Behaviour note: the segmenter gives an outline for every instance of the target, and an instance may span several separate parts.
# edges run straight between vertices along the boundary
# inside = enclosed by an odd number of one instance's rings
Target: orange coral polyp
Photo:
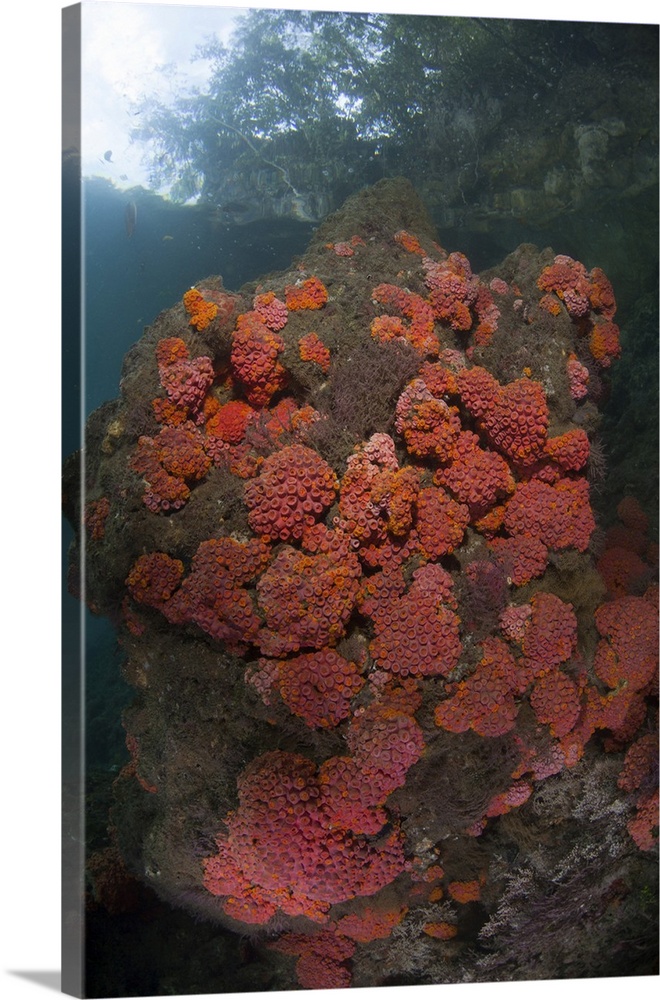
[[[217,315],[218,311],[218,307],[215,303],[206,301],[197,289],[191,288],[183,295],[183,303],[190,316],[190,324],[194,326],[200,331],[206,328]]]
[[[315,332],[311,332],[299,339],[299,353],[302,361],[312,361],[318,363],[324,373],[328,373],[330,366],[330,351],[323,343]]]
[[[479,880],[472,880],[468,881],[454,881],[448,884],[448,891],[451,897],[456,901],[460,903],[465,903],[477,901],[481,898],[481,888]]]
[[[318,277],[312,276],[299,285],[285,286],[285,301],[287,309],[291,311],[306,310],[317,310],[322,308],[328,300],[328,291]]]

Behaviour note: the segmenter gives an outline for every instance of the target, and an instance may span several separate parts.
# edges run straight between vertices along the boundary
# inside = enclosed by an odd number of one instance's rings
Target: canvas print
[[[116,997],[657,976],[658,720],[658,25],[353,11],[85,2],[64,10],[64,502],[67,575],[64,598],[64,989],[77,996]]]

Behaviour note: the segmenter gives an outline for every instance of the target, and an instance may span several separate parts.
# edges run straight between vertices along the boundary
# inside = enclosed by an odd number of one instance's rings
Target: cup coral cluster
[[[199,331],[209,316],[208,353],[194,357],[183,338],[164,338],[155,351],[162,396],[153,404],[161,430],[140,437],[128,461],[143,494],[144,516],[164,526],[162,548],[136,554],[125,578],[124,611],[132,624],[164,623],[238,657],[243,694],[262,720],[334,740],[332,753],[294,752],[284,744],[257,754],[238,774],[236,807],[217,816],[215,844],[200,864],[199,883],[221,913],[240,924],[265,925],[296,918],[301,932],[283,934],[273,947],[296,958],[300,986],[349,986],[349,961],[358,949],[406,924],[415,898],[433,902],[446,893],[457,906],[477,905],[487,876],[463,877],[408,835],[396,795],[412,786],[433,744],[442,739],[509,740],[517,759],[488,802],[458,834],[477,838],[504,813],[523,807],[542,780],[576,766],[597,732],[624,758],[619,785],[636,797],[629,833],[643,851],[654,841],[651,745],[639,735],[657,673],[657,627],[651,551],[643,511],[629,498],[598,562],[608,599],[586,610],[561,581],[562,565],[576,565],[595,574],[588,548],[596,526],[586,472],[591,442],[585,428],[569,416],[589,398],[588,369],[565,351],[557,368],[563,408],[558,410],[545,382],[522,370],[508,381],[492,361],[504,315],[528,326],[536,315],[585,346],[602,369],[620,353],[612,288],[603,273],[559,255],[522,290],[502,278],[481,281],[466,259],[406,230],[396,230],[386,246],[396,261],[385,281],[371,281],[359,333],[371,349],[402,345],[418,359],[416,373],[401,382],[386,425],[352,444],[343,462],[332,462],[315,434],[333,415],[301,388],[298,365],[314,362],[331,385],[335,370],[333,284],[313,274],[261,287],[233,323],[225,349],[212,350],[213,317],[187,292],[186,307]],[[221,470],[238,483],[242,520],[227,534],[221,522],[189,554],[179,550],[174,527],[195,490]],[[358,235],[348,242],[323,245],[335,268],[358,268],[370,249]],[[440,949],[460,936],[459,922],[443,913],[423,921],[423,931]],[[478,636],[466,592],[490,605]]]

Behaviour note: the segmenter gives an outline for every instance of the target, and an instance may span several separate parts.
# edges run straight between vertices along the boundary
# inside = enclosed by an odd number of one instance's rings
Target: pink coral
[[[266,406],[276,392],[283,388],[286,376],[285,370],[277,358],[284,348],[284,341],[264,323],[256,310],[238,316],[233,334],[231,360],[233,371],[239,381],[243,385],[249,404],[258,407]]]
[[[626,528],[637,530],[645,534],[648,529],[648,518],[641,507],[637,499],[632,496],[625,496],[619,503],[617,507],[617,515]]]
[[[345,915],[337,923],[338,931],[343,935],[355,941],[364,943],[389,937],[393,929],[400,924],[407,912],[407,907],[398,907],[387,909],[366,906],[362,911]]]
[[[223,904],[225,911],[247,922],[264,923],[280,908],[289,915],[303,915],[322,923],[330,906],[335,903],[374,893],[397,877],[405,867],[401,836],[396,829],[374,844],[341,828],[330,828],[326,819],[316,765],[305,757],[280,751],[273,751],[259,756],[246,767],[238,779],[239,807],[225,818],[226,833],[217,837],[217,852],[204,860],[204,885],[210,893],[227,898]],[[232,904],[234,900],[246,904],[237,913]]]
[[[269,656],[278,656],[304,648],[319,649],[336,643],[342,636],[356,599],[361,571],[357,557],[344,534],[331,532],[322,525],[317,525],[319,532],[306,532],[301,541],[307,553],[284,544],[259,580],[257,586],[259,605],[265,617],[265,627],[259,632],[258,641],[262,653]]]
[[[170,598],[180,583],[184,570],[183,563],[179,560],[173,558],[165,553],[156,552],[140,556],[133,565],[126,580],[126,584],[133,600],[152,607],[159,608]]]
[[[492,444],[515,463],[525,466],[532,464],[542,455],[546,441],[548,421],[548,409],[542,385],[530,379],[522,379],[502,385],[482,367],[461,370],[457,375],[458,388],[464,404]]]
[[[258,476],[247,483],[245,490],[245,502],[249,510],[249,523],[254,532],[267,539],[277,538],[286,541],[292,538],[300,539],[305,528],[315,523],[334,500],[338,485],[336,477],[329,465],[312,448],[295,443],[275,452],[264,461]]]
[[[249,404],[240,400],[232,400],[219,406],[206,422],[205,431],[207,438],[216,438],[220,441],[227,444],[237,444],[244,439],[249,422],[253,419],[256,412]]]
[[[361,768],[367,784],[378,789],[384,798],[394,790],[404,784],[407,771],[420,757],[425,744],[421,728],[410,713],[399,709],[385,698],[372,704],[360,715],[353,720],[347,735],[347,743],[353,758]]]
[[[353,955],[356,946],[342,933],[329,930],[314,934],[286,933],[268,947],[298,957],[296,972],[299,984],[304,989],[336,989],[351,986],[351,975],[349,970],[343,963]]]
[[[504,734],[513,728],[518,710],[514,698],[518,685],[518,674],[515,661],[503,640],[489,638],[482,643],[483,655],[473,674],[458,684],[449,698],[439,704],[435,710],[435,723],[448,731],[460,733],[472,729],[480,735],[493,737]]]
[[[431,393],[422,379],[418,377],[405,388],[397,403],[395,425],[397,432],[404,437],[408,451],[416,457],[433,457],[442,462],[448,461],[452,456],[462,428],[457,407],[449,406],[443,399],[438,399]]]
[[[601,606],[595,611],[595,623],[602,638],[598,646],[594,661],[594,669],[598,677],[612,689],[624,683],[631,692],[641,690],[656,676],[658,664],[658,631],[657,614],[652,604],[640,597],[624,595]]]
[[[110,503],[107,497],[102,497],[95,500],[91,500],[86,504],[84,514],[84,524],[91,541],[99,541],[104,538],[105,532],[105,524],[110,512]]]
[[[521,640],[522,650],[535,675],[555,667],[569,659],[575,647],[577,639],[577,622],[572,606],[564,602],[554,594],[538,591],[530,600],[532,611]]]
[[[380,606],[375,637],[370,646],[371,655],[381,668],[397,676],[429,676],[439,674],[445,676],[453,669],[460,655],[461,647],[458,632],[459,619],[447,605],[452,599],[450,577],[440,566],[430,565],[414,571],[412,584],[407,593],[391,604],[389,611]]]
[[[450,462],[446,467],[437,471],[434,478],[435,483],[450,490],[457,499],[469,507],[471,518],[476,519],[482,516],[501,499],[514,491],[515,483],[511,470],[504,458],[496,452],[480,447],[478,436],[470,432],[462,431],[457,438],[455,449]]]
[[[546,453],[565,471],[578,471],[584,468],[589,457],[590,449],[588,436],[582,428],[574,428],[559,436],[548,439],[546,443]]]
[[[288,310],[285,303],[276,297],[274,292],[270,291],[255,296],[253,303],[253,308],[263,323],[272,331],[277,332],[282,329],[286,325],[288,318]]]
[[[417,520],[416,524],[420,549],[429,560],[435,560],[454,551],[460,545],[469,522],[469,511],[467,506],[454,500],[445,490],[434,487],[426,487],[420,491],[417,503]]]
[[[596,320],[593,324],[589,336],[589,350],[596,361],[604,368],[609,368],[613,359],[619,358],[621,349],[618,326],[610,321],[606,320],[600,321]]]
[[[506,571],[511,582],[516,586],[523,586],[535,578],[542,576],[547,567],[548,559],[548,548],[542,540],[536,537],[524,534],[516,534],[510,537],[495,537],[490,540],[489,546],[498,562]]]
[[[552,669],[536,680],[530,695],[530,703],[539,722],[549,724],[551,735],[558,737],[566,736],[574,726],[580,712],[580,701],[578,688],[567,674],[558,669]]]
[[[467,331],[472,327],[473,319],[470,309],[477,296],[477,280],[473,277],[466,258],[462,258],[467,266],[459,266],[456,259],[460,255],[452,254],[447,260],[439,263],[426,258],[422,261],[425,271],[425,282],[430,291],[429,299],[435,316],[439,321],[455,330]]]
[[[154,512],[167,512],[181,508],[190,496],[189,484],[204,479],[212,463],[204,448],[204,439],[199,429],[189,420],[177,426],[165,425],[155,439],[145,436],[139,438],[137,448],[130,460],[131,468],[142,476],[146,486],[143,498],[145,505]]]
[[[632,593],[638,584],[648,579],[650,568],[640,557],[637,553],[623,546],[612,545],[607,547],[598,560],[597,567],[599,573],[605,583],[609,594],[614,597],[619,597]]]
[[[574,547],[580,551],[585,551],[595,527],[595,523],[589,501],[589,486],[586,480],[563,478],[552,484],[533,479],[519,484],[506,506],[504,524],[510,535],[526,535],[538,539],[550,549],[562,549]]]
[[[279,689],[283,700],[292,713],[299,716],[311,727],[334,727],[349,715],[352,697],[362,688],[364,682],[355,663],[349,662],[333,649],[323,649],[316,652],[303,654],[284,661],[278,661],[279,673]]]
[[[159,342],[156,351],[160,381],[171,403],[199,422],[201,418],[200,410],[205,397],[215,377],[211,359],[204,355],[191,360],[185,342],[179,338],[167,338]]]
[[[553,264],[544,268],[537,281],[539,289],[550,292],[554,292],[564,303],[569,314],[573,318],[578,318],[586,315],[591,309],[590,295],[593,290],[585,266],[566,255],[556,255]]]
[[[216,318],[218,311],[218,307],[215,303],[205,300],[200,290],[191,287],[183,296],[183,303],[187,312],[190,314],[190,324],[194,326],[200,331],[206,328]]]
[[[256,539],[244,543],[225,537],[202,541],[192,561],[190,571],[175,594],[161,607],[163,613],[172,623],[194,622],[217,641],[225,643],[231,651],[244,652],[247,643],[255,641],[261,622],[256,612],[253,597],[245,586],[262,571],[271,554],[263,541]]]
[[[567,362],[567,374],[569,382],[570,395],[576,400],[582,399],[588,394],[589,388],[589,372],[587,368],[579,362],[575,355],[571,354]]]
[[[327,290],[319,278],[314,275],[293,286],[286,286],[285,291],[286,306],[291,312],[305,309],[314,310],[321,309],[326,303],[328,299]]]
[[[392,325],[392,331],[396,330],[396,336],[402,336],[422,355],[437,355],[439,350],[439,342],[434,328],[435,324],[433,310],[430,303],[415,293],[407,291],[399,286],[384,283],[377,286],[372,293],[372,298],[377,302],[400,313],[406,321],[396,318],[398,322]],[[391,339],[380,335],[381,324],[377,321],[383,318],[378,317],[372,326],[372,335],[377,339]]]
[[[299,339],[299,353],[302,361],[309,361],[316,362],[324,373],[328,373],[330,366],[330,351],[323,343],[315,332],[310,332]]]

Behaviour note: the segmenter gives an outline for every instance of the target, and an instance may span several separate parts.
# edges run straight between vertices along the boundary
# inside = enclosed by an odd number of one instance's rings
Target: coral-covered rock
[[[612,884],[648,885],[657,826],[655,734],[657,715],[657,554],[640,501],[626,497],[611,528],[611,490],[598,494],[605,530],[596,533],[587,477],[597,480],[599,411],[620,346],[612,288],[603,273],[525,245],[480,279],[463,253],[443,251],[401,182],[383,181],[321,224],[305,257],[232,297],[213,277],[163,314],[127,356],[119,399],[93,414],[86,435],[83,499],[71,468],[67,472],[67,504],[86,563],[78,575],[91,608],[117,623],[123,675],[140,693],[125,713],[130,762],[114,784],[113,826],[126,861],[165,900],[238,932],[252,928],[250,954],[274,945],[277,962],[256,964],[242,984],[333,988],[406,979],[512,977],[611,971],[641,911]],[[647,489],[636,493],[652,514]]]

